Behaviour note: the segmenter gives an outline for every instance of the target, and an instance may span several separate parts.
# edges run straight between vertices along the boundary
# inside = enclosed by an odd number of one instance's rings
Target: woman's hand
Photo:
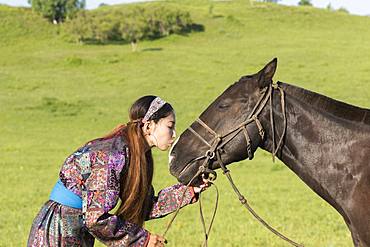
[[[212,185],[211,184],[208,180],[207,180],[203,178],[203,184],[202,184],[198,187],[193,187],[194,191],[194,193],[199,193],[205,190]]]
[[[163,237],[159,235],[154,234],[150,234],[149,239],[148,245],[146,246],[151,247],[160,247],[164,246],[167,242],[167,240]]]

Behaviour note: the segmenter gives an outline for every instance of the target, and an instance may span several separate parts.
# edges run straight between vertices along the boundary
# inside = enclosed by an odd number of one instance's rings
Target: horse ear
[[[277,58],[275,58],[267,64],[260,72],[259,70],[259,78],[258,83],[260,88],[263,88],[268,86],[272,83],[272,79],[275,73],[277,66]]]

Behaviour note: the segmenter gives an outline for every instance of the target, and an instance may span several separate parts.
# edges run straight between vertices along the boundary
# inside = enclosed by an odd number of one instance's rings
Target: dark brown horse
[[[256,74],[243,77],[224,91],[200,116],[181,136],[170,152],[170,171],[181,183],[188,183],[205,161],[211,170],[219,169],[221,165],[239,161],[248,158],[252,159],[255,151],[259,147],[270,152],[277,148],[276,156],[282,161],[294,172],[313,190],[337,210],[343,217],[351,232],[353,240],[355,246],[370,246],[370,110],[353,106],[295,86],[280,82],[272,86],[272,79],[278,63],[276,58]],[[234,130],[230,135],[230,130]]]

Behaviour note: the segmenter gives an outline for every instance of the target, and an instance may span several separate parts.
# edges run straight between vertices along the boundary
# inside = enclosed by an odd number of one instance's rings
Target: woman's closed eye
[[[175,123],[171,121],[172,122],[168,123],[167,127],[170,129],[174,129],[175,127]]]

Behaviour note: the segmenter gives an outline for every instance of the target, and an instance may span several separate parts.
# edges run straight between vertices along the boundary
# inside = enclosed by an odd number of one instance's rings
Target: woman
[[[184,194],[181,206],[195,202],[199,193],[209,185],[204,184],[199,187],[190,187],[187,191],[185,186],[180,184],[164,189],[156,197],[152,186],[153,162],[151,148],[156,147],[163,151],[168,149],[175,140],[175,114],[172,106],[158,97],[152,96],[145,96],[135,101],[130,110],[130,120],[128,124],[119,126],[106,136],[90,141],[76,151],[65,160],[59,175],[60,179],[53,189],[49,199],[41,209],[33,222],[27,246],[93,246],[95,238],[109,246],[164,246],[165,239],[159,235],[151,234],[142,227],[145,220],[162,217],[176,210]],[[108,212],[115,207],[119,199],[122,201],[114,214]]]

